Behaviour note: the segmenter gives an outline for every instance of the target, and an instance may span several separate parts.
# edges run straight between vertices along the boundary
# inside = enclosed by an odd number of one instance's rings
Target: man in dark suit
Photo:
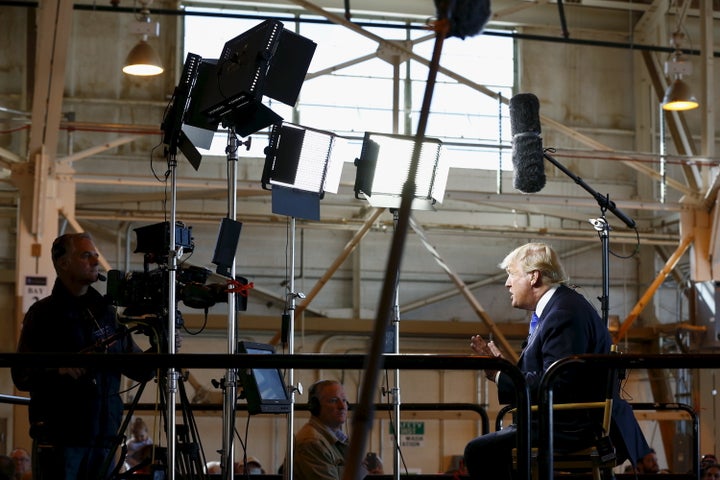
[[[537,401],[539,383],[544,373],[555,361],[576,354],[602,354],[610,352],[611,340],[606,327],[594,308],[582,295],[565,285],[567,277],[555,251],[548,244],[530,243],[513,250],[499,265],[509,273],[505,285],[510,292],[512,307],[532,311],[530,334],[524,346],[518,364],[529,387],[533,403]],[[513,424],[500,431],[484,435],[469,442],[465,450],[465,462],[471,477],[499,480],[512,478],[511,467],[511,453],[516,444],[516,428]],[[612,437],[616,447],[619,462],[629,458],[633,463],[650,450],[628,404],[618,398],[614,401]],[[577,450],[591,445],[598,432],[597,419],[577,411],[554,414],[554,444],[557,450]],[[592,401],[603,395],[605,374],[568,369],[554,385],[554,399],[555,403]],[[497,384],[499,403],[512,403],[515,399],[515,386],[508,376],[496,371],[486,371],[486,376]],[[480,335],[471,338],[471,349],[479,355],[504,356],[491,340],[488,344]],[[531,424],[532,441],[537,442],[537,424],[535,420]]]

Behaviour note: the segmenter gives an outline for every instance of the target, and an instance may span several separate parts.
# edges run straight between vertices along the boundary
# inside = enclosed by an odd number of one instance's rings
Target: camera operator
[[[86,479],[105,478],[114,465],[112,448],[117,441],[123,413],[123,404],[119,394],[121,374],[142,382],[152,379],[154,371],[147,368],[133,370],[119,365],[114,369],[74,368],[32,368],[12,367],[13,381],[18,389],[30,392],[29,418],[31,435],[33,439],[33,472],[35,480]],[[51,253],[57,276],[51,295],[33,304],[25,316],[18,346],[18,352],[58,352],[109,353],[142,352],[129,334],[123,334],[117,322],[115,308],[91,284],[98,280],[98,253],[90,235],[86,233],[62,235],[53,242]]]

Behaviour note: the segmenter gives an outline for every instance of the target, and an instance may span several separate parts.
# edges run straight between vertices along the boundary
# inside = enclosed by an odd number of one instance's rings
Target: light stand
[[[182,256],[183,246],[178,247],[176,240],[176,223],[177,183],[176,175],[177,163],[177,150],[183,145],[190,147],[187,151],[194,150],[192,146],[188,145],[182,131],[182,125],[190,105],[191,94],[195,86],[200,65],[200,57],[190,53],[186,59],[180,81],[175,90],[170,108],[163,120],[161,127],[164,133],[163,141],[166,146],[166,153],[170,175],[170,219],[168,223],[168,254],[167,258],[168,278],[167,320],[168,354],[176,354],[175,336],[176,329],[177,301],[176,297],[177,259]],[[166,375],[166,417],[166,433],[168,441],[167,452],[168,480],[175,480],[176,450],[176,434],[175,407],[178,378],[178,372],[173,368],[168,368]],[[199,165],[199,159],[192,165],[197,169]]]
[[[393,419],[395,427],[393,461],[393,472],[395,480],[399,480],[401,471],[400,438],[401,405],[400,376],[400,369],[394,370],[394,386],[392,390]],[[392,324],[393,322],[393,354],[400,354],[400,315],[399,292],[399,272],[398,272],[395,289]],[[394,229],[397,229],[399,218],[397,209],[393,209],[393,221]]]
[[[264,95],[291,106],[295,103],[316,47],[314,42],[284,28],[282,23],[276,20],[267,20],[226,42],[218,60],[203,60],[193,54],[195,66],[192,86],[184,97],[184,109],[171,117],[171,128],[166,130],[166,143],[182,150],[196,169],[201,157],[194,144],[208,149],[219,123],[229,128],[227,149],[228,163],[228,218],[233,222],[236,216],[237,151],[238,145],[236,133],[246,136],[281,121],[282,118],[262,103]],[[237,400],[237,370],[228,368],[224,384],[222,465],[224,478],[233,479],[234,454],[233,449],[235,408]],[[228,353],[237,354],[236,296],[231,291],[228,295]],[[235,281],[235,260],[233,255],[229,274]],[[176,259],[172,256],[171,274],[173,283]],[[173,210],[175,200],[173,191]]]
[[[237,398],[237,369],[227,369],[224,385],[223,414],[223,448],[221,454],[221,461],[223,478],[232,479],[234,475],[234,451],[233,446],[235,413]],[[226,150],[228,170],[228,218],[235,221],[237,210],[237,183],[238,141],[233,128],[229,128],[228,133]],[[236,326],[237,314],[235,302],[235,293],[228,292],[228,317],[227,348],[228,353],[237,354],[237,330]],[[230,270],[230,277],[235,280],[236,270],[234,255]]]
[[[441,141],[433,139],[424,139],[419,143],[412,137],[368,132],[365,134],[361,156],[356,160],[357,170],[355,189],[357,198],[365,198],[372,206],[390,208],[393,214],[395,235],[399,231],[401,218],[398,208],[408,192],[406,184],[411,181],[412,164],[415,163],[414,183],[412,193],[408,199],[409,209],[432,209],[436,203],[442,203],[449,170],[441,155]],[[399,434],[401,401],[400,396],[400,370],[395,370],[394,375],[395,385],[391,392],[395,427],[395,440],[393,460],[393,471],[396,479],[400,478],[401,466]],[[397,263],[394,278],[392,302],[392,315],[393,345],[390,349],[386,339],[384,353],[399,354],[399,327],[400,323],[399,306],[399,263]]]
[[[597,219],[591,219],[590,221],[598,232],[601,239],[602,249],[602,296],[600,297],[602,316],[606,326],[609,326],[609,234],[610,228],[605,217],[605,212],[608,210],[614,214],[629,228],[636,229],[635,222],[618,209],[615,203],[609,199],[609,195],[603,195],[599,193],[591,187],[583,180],[565,167],[548,153],[552,149],[546,149],[543,154],[544,158],[549,161],[583,188],[595,198],[601,209],[601,218]]]
[[[294,346],[296,298],[299,294],[295,292],[295,282],[294,278],[295,264],[295,245],[296,221],[295,217],[289,217],[290,225],[290,246],[291,250],[290,259],[290,275],[288,285],[288,292],[289,302],[287,314],[287,342],[288,354],[294,354]],[[294,414],[295,394],[294,369],[288,369],[287,376],[288,393],[290,397],[290,409],[287,416],[287,428],[288,434],[286,439],[287,465],[286,463],[287,474],[286,479],[293,480],[294,476]]]
[[[269,145],[266,149],[266,160],[263,171],[262,184],[263,188],[272,189],[272,212],[289,216],[290,251],[288,289],[286,300],[287,306],[282,321],[287,323],[287,342],[288,354],[294,354],[294,324],[297,297],[304,298],[303,294],[295,291],[294,273],[295,269],[295,249],[296,217],[319,221],[319,202],[326,191],[337,193],[342,169],[342,159],[340,155],[333,155],[333,149],[336,145],[337,136],[332,133],[289,123],[273,125],[269,140]],[[287,420],[288,433],[286,451],[286,479],[292,480],[294,476],[294,405],[295,401],[294,370],[288,368],[287,381],[290,404]]]
[[[176,248],[176,231],[175,233],[177,191],[176,170],[177,164],[176,157],[169,157],[169,162],[171,173],[171,211],[169,227],[168,274],[168,354],[176,354],[175,342],[176,330],[176,293],[175,289],[177,264],[177,258],[182,255],[182,246],[179,252]],[[172,367],[167,370],[167,401],[166,410],[167,420],[166,425],[168,441],[167,457],[168,461],[168,480],[175,480],[176,451],[175,447],[176,437],[175,407],[177,388],[177,371]]]

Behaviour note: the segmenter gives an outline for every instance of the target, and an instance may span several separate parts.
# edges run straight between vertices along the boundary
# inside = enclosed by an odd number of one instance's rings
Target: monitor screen
[[[280,370],[276,368],[249,368],[240,370],[240,379],[245,397],[248,404],[248,410],[249,414],[264,413],[286,413],[290,411],[290,399]],[[271,345],[243,341],[238,343],[238,354],[274,354],[274,349]]]

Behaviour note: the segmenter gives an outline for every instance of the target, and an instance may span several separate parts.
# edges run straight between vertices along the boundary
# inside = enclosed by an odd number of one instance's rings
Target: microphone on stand
[[[544,188],[546,181],[544,169],[544,160],[546,159],[571,178],[593,196],[601,207],[612,212],[631,229],[637,227],[634,221],[617,208],[616,204],[606,196],[601,195],[581,179],[552,157],[543,152],[539,114],[539,101],[533,93],[523,93],[514,96],[509,100],[512,141],[512,160],[515,172],[514,179],[514,187],[524,193],[536,193]]]
[[[107,280],[107,277],[101,273],[98,273],[97,278],[98,281],[102,281],[103,282]]]

